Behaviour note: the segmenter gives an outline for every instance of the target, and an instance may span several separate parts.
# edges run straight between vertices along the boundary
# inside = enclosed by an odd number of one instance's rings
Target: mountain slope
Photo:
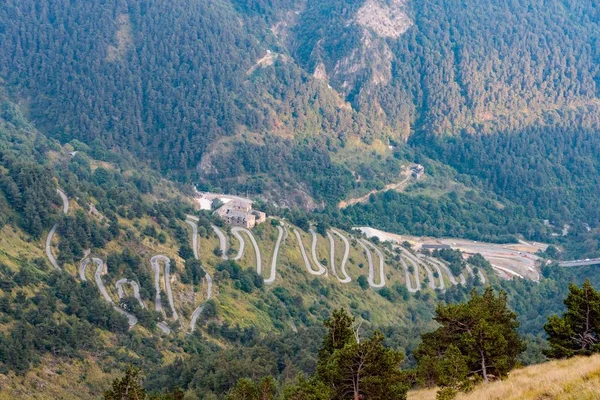
[[[427,143],[429,135],[466,131],[471,134],[503,132],[538,124],[540,119],[559,118],[571,126],[597,126],[598,116],[598,55],[593,44],[598,40],[597,11],[592,1],[513,1],[500,5],[490,1],[467,1],[457,8],[454,2],[442,0],[426,3],[400,0],[278,2],[211,0],[150,1],[64,2],[26,0],[8,1],[0,11],[0,77],[14,100],[20,101],[41,131],[65,143],[73,139],[128,150],[176,180],[192,181],[217,189],[257,194],[283,203],[313,207],[323,202],[334,204],[353,191],[369,192],[374,183],[357,175],[360,168],[373,170],[385,184],[397,179],[398,161],[382,148],[399,145],[410,136],[418,143]],[[388,163],[396,169],[388,173]],[[396,155],[412,157],[400,151]]]
[[[596,355],[589,357],[578,357],[570,359],[548,362],[515,370],[510,373],[509,378],[504,381],[494,382],[488,385],[477,386],[473,391],[466,394],[459,394],[456,399],[465,400],[478,399],[485,400],[498,399],[531,400],[543,398],[550,399],[592,399],[597,398],[600,388],[600,355]],[[435,400],[435,390],[422,390],[409,392],[408,400]]]

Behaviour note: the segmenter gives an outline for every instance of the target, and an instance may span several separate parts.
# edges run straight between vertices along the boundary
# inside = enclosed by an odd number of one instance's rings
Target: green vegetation
[[[476,277],[442,291],[428,289],[428,277],[421,276],[422,290],[411,295],[406,287],[399,257],[388,261],[385,288],[369,288],[364,254],[352,240],[347,269],[355,282],[342,286],[333,275],[317,279],[307,274],[289,231],[282,242],[276,283],[268,286],[250,266],[252,247],[239,262],[224,261],[211,227],[213,216],[194,210],[193,188],[259,196],[256,207],[281,217],[254,230],[266,261],[272,253],[276,228],[291,222],[306,241],[311,226],[324,237],[331,226],[348,232],[353,225],[368,225],[406,235],[448,236],[513,244],[522,238],[553,243],[542,255],[553,260],[600,256],[598,101],[598,22],[596,4],[590,0],[467,1],[376,2],[390,18],[406,12],[406,29],[391,35],[361,24],[364,1],[314,0],[302,5],[290,0],[89,1],[7,0],[0,9],[0,385],[11,384],[10,394],[37,391],[50,381],[87,390],[78,394],[98,397],[108,381],[133,364],[105,396],[122,399],[122,388],[134,388],[124,396],[181,398],[180,387],[188,396],[203,398],[267,398],[279,395],[289,399],[402,398],[417,378],[446,388],[439,395],[450,397],[485,375],[504,377],[516,364],[596,352],[599,332],[594,322],[599,295],[590,286],[600,284],[600,275],[591,268],[564,269],[546,263],[539,282],[498,280],[483,256],[471,255],[466,262],[487,273],[489,289]],[[80,261],[88,253],[107,262],[101,277],[112,300],[140,320],[135,329],[98,293],[89,268],[86,283],[78,280]],[[154,276],[148,261],[156,254],[168,256],[178,321],[174,321],[163,274],[159,280],[163,313],[154,311]],[[424,165],[424,175],[398,192],[381,190],[402,178],[410,162]],[[466,265],[461,252],[435,251],[457,276]],[[115,284],[121,277],[139,282],[141,305],[127,286],[124,298],[117,300]],[[58,227],[48,250],[55,254],[62,271],[54,271],[44,257],[45,236],[55,223]],[[194,256],[185,214],[198,216],[199,260]],[[377,190],[365,203],[339,210],[338,201]],[[188,335],[191,316],[200,303],[205,306],[194,334]],[[61,214],[58,187],[72,200],[68,215]],[[207,302],[206,272],[214,278],[214,296]],[[26,376],[43,376],[46,370],[55,375],[34,386]],[[329,263],[322,236],[315,251]],[[568,285],[589,277],[581,290],[573,285],[563,307]],[[172,334],[158,332],[157,323],[167,322]],[[91,364],[96,367],[96,377],[86,375]],[[351,316],[332,309],[352,309]],[[136,367],[149,378],[143,383]]]
[[[599,340],[600,336],[600,293],[593,288],[589,280],[586,280],[580,288],[573,284],[569,285],[569,294],[564,301],[567,310],[562,317],[555,315],[550,316],[544,328],[548,336],[549,349],[545,352],[548,357],[555,358],[563,358],[578,355],[589,355],[600,351]]]
[[[474,383],[472,378],[481,379],[487,384],[491,377],[503,379],[517,364],[517,356],[525,349],[525,345],[519,337],[517,330],[519,325],[516,314],[508,309],[506,292],[501,292],[497,297],[489,286],[480,296],[474,289],[470,299],[465,303],[453,305],[439,305],[434,319],[442,326],[435,331],[423,335],[421,344],[415,353],[418,363],[417,371],[420,380],[428,385],[438,384],[443,388],[442,396],[449,396],[459,390],[467,388]]]

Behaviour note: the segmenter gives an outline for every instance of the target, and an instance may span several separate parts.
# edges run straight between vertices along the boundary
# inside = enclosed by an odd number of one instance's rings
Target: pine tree
[[[453,386],[458,386],[469,377],[478,377],[487,382],[493,377],[503,378],[513,368],[517,365],[517,357],[526,347],[516,331],[519,325],[515,314],[506,307],[506,292],[500,292],[497,297],[489,286],[481,296],[475,289],[471,293],[471,298],[465,303],[438,306],[434,320],[442,326],[435,331],[423,335],[421,344],[415,354],[419,363],[418,370],[423,380]],[[450,361],[458,369],[451,371],[444,365]]]
[[[107,390],[104,395],[104,400],[144,400],[148,398],[139,380],[139,376],[140,370],[130,365],[126,371],[124,377],[120,379],[116,378],[113,382],[111,390]]]
[[[250,379],[246,378],[242,378],[237,382],[236,386],[232,389],[227,398],[233,400],[275,400],[276,388],[273,378],[269,376],[264,378],[257,384]]]
[[[328,331],[319,354],[316,379],[326,385],[331,391],[330,399],[376,399],[406,399],[407,386],[404,376],[400,370],[400,364],[405,356],[401,352],[386,348],[383,344],[384,336],[379,332],[375,332],[372,337],[365,341],[360,340],[358,330],[354,331],[353,326],[354,319],[344,309],[334,311],[331,318],[327,320],[324,324]]]
[[[561,317],[554,315],[549,317],[548,322],[544,327],[547,334],[550,348],[544,352],[550,358],[563,358],[578,355],[588,355],[600,351],[600,293],[593,288],[589,280],[586,280],[581,288],[571,283],[569,287],[569,293],[564,302],[568,310]]]

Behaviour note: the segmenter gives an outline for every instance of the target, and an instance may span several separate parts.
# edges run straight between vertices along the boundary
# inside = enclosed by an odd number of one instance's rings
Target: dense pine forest
[[[486,334],[504,345],[485,347],[497,365],[488,372],[500,378],[519,365],[597,352],[598,328],[579,333],[577,305],[584,295],[597,314],[600,276],[594,267],[560,268],[555,261],[600,256],[600,210],[599,8],[593,0],[480,0],[419,2],[411,0],[172,0],[5,0],[0,7],[0,391],[16,397],[44,391],[48,398],[119,397],[122,386],[133,387],[138,398],[332,399],[359,398],[404,398],[410,388],[440,386],[439,398],[450,398],[487,379],[469,335],[456,333],[451,316],[487,329]],[[552,244],[538,255],[540,280],[500,279],[482,256],[450,251],[432,254],[459,276],[467,262],[489,278],[485,283],[473,273],[463,284],[436,290],[426,276],[415,292],[399,280],[377,290],[370,287],[367,268],[355,249],[349,257],[357,275],[347,286],[304,274],[300,256],[284,252],[284,278],[269,287],[248,258],[224,260],[214,226],[232,234],[216,216],[195,210],[194,189],[248,196],[273,219],[254,231],[262,246],[275,241],[283,220],[307,235],[312,227],[325,240],[332,227],[350,232],[353,226],[370,226],[403,235],[446,237],[510,244],[525,240]],[[87,273],[82,261],[95,255],[107,261],[102,275],[114,298],[119,280],[138,283],[141,302],[129,293],[115,305],[104,301],[90,266]],[[160,253],[170,262],[180,320],[175,317],[166,290],[156,289],[150,258]],[[368,352],[368,379],[350,388],[344,385],[352,363]],[[195,332],[185,327],[206,291],[208,264],[215,296],[204,302]],[[400,251],[373,240],[390,254],[389,276],[400,270]],[[196,220],[200,255],[190,239],[189,214]],[[406,174],[412,164],[423,165],[424,175],[416,178]],[[594,343],[570,341],[574,334],[589,335]],[[135,315],[138,326],[131,330],[126,313]],[[364,200],[343,207],[341,202],[367,195]],[[64,212],[63,194],[71,201],[70,212]],[[397,192],[385,187],[407,181]],[[147,308],[154,295],[156,309]]]

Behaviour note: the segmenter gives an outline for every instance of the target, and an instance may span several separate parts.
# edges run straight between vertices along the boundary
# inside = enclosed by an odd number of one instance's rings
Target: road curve
[[[330,230],[336,235],[344,242],[345,248],[344,254],[340,268],[341,273],[343,274],[343,279],[339,276],[335,267],[335,256],[334,251],[335,247],[334,240],[333,236],[328,232],[328,236],[330,243],[331,259],[331,263],[333,273],[338,279],[342,283],[347,283],[351,282],[351,278],[346,271],[346,265],[349,258],[350,245],[348,239],[335,229]]]
[[[405,258],[413,266],[414,272],[413,272],[416,285],[416,291],[420,290],[421,286],[419,270],[419,261],[412,253],[402,246],[398,246]],[[402,256],[400,260],[403,260]],[[405,261],[403,265],[406,265]],[[409,282],[410,280],[406,281]],[[407,269],[408,272],[408,266]],[[408,283],[407,286],[408,288]]]
[[[239,246],[238,252],[234,258],[233,259],[234,261],[238,261],[242,258],[245,248],[245,241],[243,237],[241,235],[239,231],[232,229],[232,233],[239,243],[240,248]]]
[[[87,282],[87,277],[86,279],[85,273],[86,269],[89,264],[91,260],[90,259],[86,257],[81,262],[79,268],[79,274],[81,281],[86,282]]]
[[[426,272],[427,273],[429,282],[428,285],[431,289],[435,290],[436,288],[435,282],[435,278],[433,274],[433,272],[427,264],[428,263],[423,262],[422,265]]]
[[[507,268],[502,267],[492,264],[492,266],[493,268],[517,277],[522,279],[526,279],[522,275],[518,273]]]
[[[194,217],[188,216],[185,222],[192,227],[192,236],[193,250],[195,258],[199,260],[198,251],[197,226],[196,220],[195,222]],[[192,314],[190,324],[190,331],[193,332],[198,318],[204,309],[205,301],[196,308]],[[212,296],[212,285],[213,283],[212,278],[204,268],[202,265],[201,267],[205,273],[205,277],[207,282],[207,292],[206,301],[210,300]]]
[[[317,276],[322,276],[328,271],[318,264],[318,271],[313,270],[305,250],[300,233],[298,232],[297,228],[293,228],[294,233],[298,242],[305,265],[308,272],[312,275]]]
[[[198,242],[197,233],[198,229],[197,228],[197,223],[198,219],[199,218],[188,215],[185,222],[192,227],[193,234],[192,237],[192,242],[194,257],[199,260],[198,249]]]
[[[263,283],[271,285],[275,280],[276,278],[276,268],[279,250],[281,245],[282,240],[284,236],[284,230],[281,226],[277,226],[278,232],[278,236],[273,253],[271,261],[271,269],[269,278],[265,279]]]
[[[467,264],[465,267],[470,275],[474,278],[475,278],[475,274],[471,266]],[[485,281],[485,277],[481,271],[482,270],[478,270],[478,276],[482,284],[485,284],[486,280]]]
[[[127,284],[131,286],[133,290],[133,294],[135,298],[139,303],[142,308],[146,308],[141,298],[139,291],[139,287],[138,283],[132,280],[129,280],[125,278],[121,278],[115,284],[117,289],[118,297],[121,299],[125,297],[124,288],[123,290],[123,285]]]
[[[60,269],[60,268],[51,250],[51,243],[54,235],[59,224],[55,223],[51,229],[47,237],[45,245],[46,254],[50,262],[55,269]],[[69,202],[68,198],[65,193],[61,190],[57,188],[57,192],[61,198],[63,205],[63,213],[67,215],[69,208]]]
[[[62,200],[63,204],[63,213],[66,214],[68,213],[69,207],[69,200],[65,193],[60,189],[57,189],[57,191]]]
[[[407,264],[403,257],[400,257],[400,262],[405,272],[405,276],[406,286],[409,292],[411,293],[415,293],[420,290],[419,289],[419,282],[417,277],[416,286],[417,287],[413,287],[410,275],[410,272]]]
[[[479,269],[477,274],[482,284],[485,284],[486,280],[484,275],[480,269]],[[471,275],[474,279],[475,275],[474,271],[471,266],[467,264],[465,267],[470,275]]]
[[[163,321],[161,321],[157,323],[157,327],[162,330],[165,334],[169,335],[171,332],[171,330],[169,326]]]
[[[243,239],[240,233],[242,232],[246,234],[249,238],[254,248],[256,257],[256,270],[259,275],[262,273],[262,256],[257,242],[254,236],[251,231],[245,228],[239,227],[232,228],[232,232],[240,242],[240,250],[244,250],[243,249],[246,245],[242,245]],[[238,252],[238,256],[241,258],[240,252]],[[236,255],[236,260],[238,259]]]
[[[223,261],[228,259],[227,252],[228,248],[227,243],[227,238],[223,231],[213,224],[211,224],[211,226],[214,232],[215,232],[219,239],[219,246],[222,253],[221,259],[222,257]]]
[[[312,257],[314,264],[318,266],[319,270],[325,270],[324,276],[325,275],[327,275],[327,269],[319,260],[316,253],[316,248],[318,237],[316,232],[311,228],[309,231],[310,232],[312,237],[311,252]]]
[[[151,258],[151,263],[155,276],[154,283],[155,281],[156,292],[155,307],[159,305],[156,303],[160,301],[160,267],[159,262],[163,262],[164,266],[164,283],[169,303],[172,313],[174,320],[178,320],[178,315],[175,308],[173,296],[170,281],[170,259],[163,255],[156,255]]]
[[[444,263],[435,258],[431,257],[427,258],[433,265],[437,265],[437,266],[445,271],[452,285],[458,285],[458,282],[455,277],[452,273],[448,266]]]
[[[374,245],[368,241],[363,239],[357,240],[367,255],[369,266],[369,272],[368,281],[370,286],[374,288],[381,288],[385,286],[384,259],[384,257],[380,250]],[[378,256],[380,261],[379,266],[379,283],[375,284],[374,279],[375,275],[373,258],[369,246],[376,252]]]
[[[101,259],[97,258],[92,258],[92,260],[96,265],[96,270],[94,276],[96,284],[99,290],[106,302],[110,303],[116,311],[123,315],[127,317],[130,329],[134,327],[137,323],[137,318],[133,315],[127,312],[116,305],[108,293],[102,281],[101,277],[102,271],[104,267],[104,263]]]
[[[431,281],[434,282],[434,273],[431,273],[430,268],[434,268],[438,275],[439,284],[436,288],[435,284],[429,286],[433,289],[445,290],[445,284],[444,280],[440,266],[436,263],[432,262],[432,258],[427,258],[426,256],[421,254],[416,257],[420,258],[423,262],[423,266],[427,269]]]

